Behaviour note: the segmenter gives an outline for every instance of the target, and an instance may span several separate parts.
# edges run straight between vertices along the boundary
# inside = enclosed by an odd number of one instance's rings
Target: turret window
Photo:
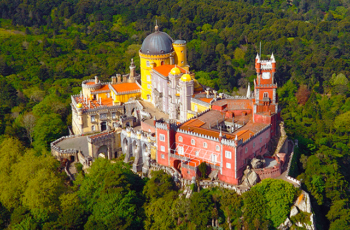
[[[165,142],[165,135],[164,134],[160,134],[159,137],[160,141]]]
[[[267,92],[264,92],[263,96],[264,98],[268,98],[269,96]]]
[[[151,79],[150,75],[147,75],[147,81],[151,81]]]
[[[149,67],[150,67],[150,61],[146,61],[146,66]]]

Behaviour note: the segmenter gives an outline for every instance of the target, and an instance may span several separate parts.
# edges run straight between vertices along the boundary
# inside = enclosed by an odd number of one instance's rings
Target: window
[[[194,111],[197,112],[198,112],[198,106],[196,105],[194,105]]]
[[[266,92],[264,92],[263,96],[264,98],[268,98],[268,93]]]
[[[180,52],[183,53],[183,50]]]
[[[116,113],[114,112],[112,112],[112,119],[116,119]]]
[[[230,163],[226,163],[226,168],[231,169],[231,164]]]
[[[117,122],[113,122],[113,127],[116,128],[117,128],[118,124]]]
[[[92,132],[93,131],[97,130],[95,129],[95,125],[92,125],[91,128]]]
[[[255,142],[253,142],[253,148],[255,148]]]
[[[199,151],[196,151],[195,153],[198,158],[199,155]]]
[[[165,159],[165,155],[163,154],[161,154],[161,158],[164,159]]]
[[[151,84],[147,84],[147,88],[150,89],[151,89]]]
[[[266,133],[266,138],[268,138],[268,133]]]
[[[163,146],[161,146],[161,151],[164,152],[165,152],[165,147]]]
[[[205,141],[203,144],[204,149],[205,148],[207,148],[207,143]]]
[[[195,140],[193,139],[191,139],[191,144],[194,145],[195,145]]]
[[[147,75],[147,81],[151,81],[151,76],[149,75]]]
[[[160,141],[165,142],[165,135],[164,134],[160,134],[159,137]]]
[[[146,61],[146,66],[149,67],[150,67],[150,62],[148,61]]]
[[[248,151],[248,147],[245,148],[245,153],[249,152]]]
[[[107,118],[107,114],[100,114],[100,119],[106,119]]]
[[[178,149],[178,153],[181,155],[185,154],[184,153],[184,148],[181,146],[179,146]]]
[[[179,136],[178,139],[179,142],[183,142],[183,140],[182,136]]]
[[[95,122],[95,116],[93,116],[95,115],[91,116],[91,122]]]
[[[225,151],[225,158],[231,159],[232,155],[231,157],[232,153],[229,151]]]
[[[216,145],[216,151],[220,151],[220,146],[218,145]]]
[[[212,153],[211,158],[212,163],[216,163],[217,161],[217,157],[214,153],[213,155]]]
[[[260,143],[262,143],[262,137],[260,137]]]
[[[185,61],[181,61],[182,65],[184,62]]]

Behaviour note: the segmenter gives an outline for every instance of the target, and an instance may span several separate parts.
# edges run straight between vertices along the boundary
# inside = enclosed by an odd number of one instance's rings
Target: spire
[[[260,64],[260,57],[258,53],[257,54],[256,59],[258,64],[259,62]]]
[[[155,31],[158,32],[159,30],[158,23],[157,25],[157,21],[156,19]]]
[[[251,94],[250,86],[250,82],[249,84],[248,82],[247,93],[246,97],[249,98],[250,98]]]
[[[276,63],[275,58],[272,52],[271,58],[270,58],[272,63]]]
[[[135,67],[135,65],[132,57],[131,60],[130,67]]]
[[[236,134],[235,139],[235,141],[238,141],[238,136]]]
[[[222,130],[220,126],[220,132],[219,136],[221,139],[222,135]]]

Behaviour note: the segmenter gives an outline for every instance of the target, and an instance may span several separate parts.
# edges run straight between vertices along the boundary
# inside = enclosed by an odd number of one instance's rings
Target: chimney
[[[112,84],[116,84],[117,82],[116,77],[114,76],[111,77],[111,82]]]
[[[217,91],[215,90],[213,90],[214,97],[216,100],[217,96]]]
[[[130,69],[129,80],[131,83],[135,82],[136,70],[136,66],[134,64],[133,57],[131,60]]]
[[[206,98],[209,98],[210,88],[206,88]]]
[[[95,84],[98,84],[99,80],[98,81],[98,76],[95,76]]]
[[[117,83],[121,83],[121,74],[117,74],[116,77],[117,75]]]

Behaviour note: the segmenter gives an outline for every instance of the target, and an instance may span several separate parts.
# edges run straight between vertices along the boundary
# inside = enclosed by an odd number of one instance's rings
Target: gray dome
[[[141,53],[154,55],[163,54],[169,53],[173,51],[173,47],[172,46],[173,40],[168,34],[164,32],[156,31],[146,37],[142,44],[141,51]]]

